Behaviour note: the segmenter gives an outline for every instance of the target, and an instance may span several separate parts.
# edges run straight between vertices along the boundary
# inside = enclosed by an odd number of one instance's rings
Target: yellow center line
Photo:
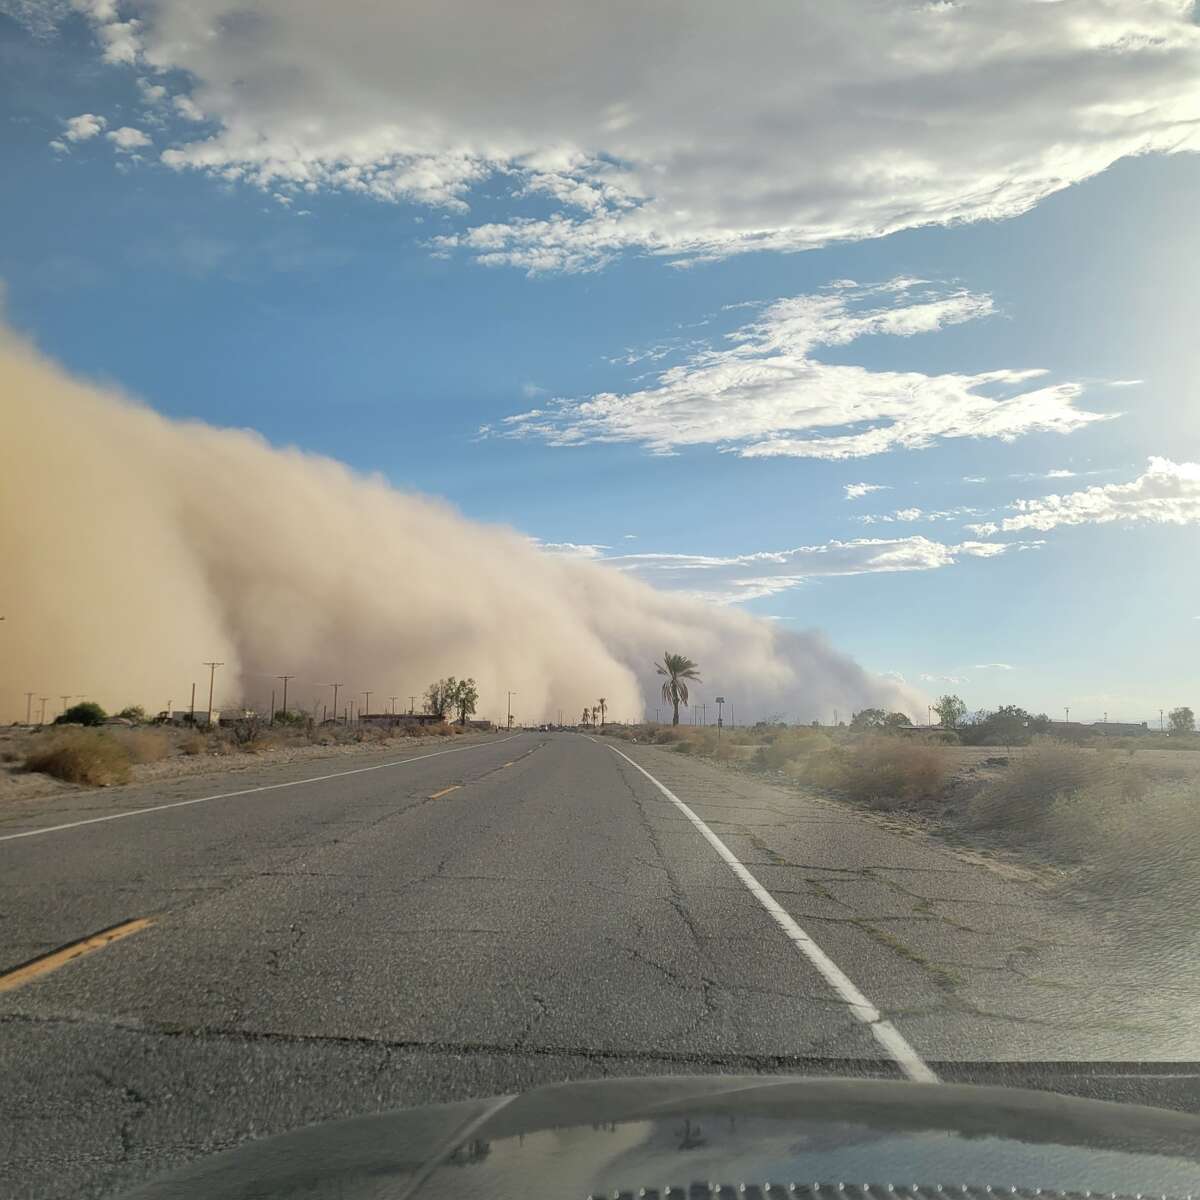
[[[509,767],[515,764],[512,760],[503,764],[503,767]]]
[[[0,992],[9,991],[56,970],[70,961],[104,947],[154,924],[149,917],[130,920],[101,931],[86,938],[34,959],[0,976]]]
[[[462,785],[453,785],[431,795],[428,799],[437,799],[454,791],[459,789]]]

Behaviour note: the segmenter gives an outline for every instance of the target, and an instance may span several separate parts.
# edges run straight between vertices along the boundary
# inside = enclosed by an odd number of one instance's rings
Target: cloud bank
[[[545,552],[518,533],[469,521],[437,502],[404,493],[325,458],[272,447],[256,434],[175,421],[68,375],[8,335],[0,334],[0,393],[6,397],[4,438],[0,439],[0,556],[9,585],[1,597],[6,666],[0,685],[0,719],[24,718],[26,689],[38,696],[85,695],[109,707],[137,702],[155,710],[186,701],[193,680],[203,685],[205,660],[224,661],[217,677],[217,702],[247,700],[265,707],[276,674],[296,674],[292,693],[303,706],[327,702],[332,680],[342,681],[344,696],[370,688],[377,697],[408,696],[443,674],[472,675],[480,682],[482,715],[499,715],[505,690],[518,692],[520,715],[529,720],[575,712],[604,694],[614,718],[637,717],[658,689],[651,663],[669,648],[699,660],[707,686],[734,698],[743,719],[779,711],[806,713],[878,705],[920,713],[923,701],[893,681],[871,676],[815,634],[788,634],[767,621],[658,590],[607,565]]]
[[[340,191],[464,212],[479,184],[503,198],[495,220],[470,219],[438,241],[442,249],[532,271],[592,269],[629,250],[693,261],[756,249],[797,250],[911,228],[1008,217],[1130,155],[1196,150],[1200,112],[1200,37],[1189,0],[990,0],[986,3],[797,0],[750,9],[716,0],[529,1],[504,7],[478,0],[409,5],[309,0],[73,0],[93,24],[99,53],[107,63],[145,73],[184,72],[193,80],[185,115],[209,126],[181,132],[163,162],[268,190]],[[68,8],[62,0],[0,0],[7,10],[37,29]]]
[[[1200,463],[1177,463],[1162,457],[1150,457],[1147,471],[1130,482],[1097,486],[1070,493],[1017,501],[1009,506],[1016,514],[999,521],[966,526],[970,531],[983,535],[1024,530],[1047,531],[1063,525],[1106,524],[1117,522],[1182,525],[1200,523]]]
[[[1075,406],[1082,386],[1071,382],[1029,387],[1031,381],[1046,375],[1041,369],[998,369],[970,375],[871,370],[853,365],[827,363],[814,356],[821,348],[841,347],[871,335],[911,336],[986,317],[994,311],[990,296],[909,279],[896,279],[881,285],[863,288],[844,280],[825,292],[785,298],[764,307],[757,318],[727,336],[727,344],[706,348],[658,374],[653,386],[629,393],[601,393],[581,400],[565,399],[509,417],[483,433],[511,437],[537,437],[559,447],[599,442],[634,442],[660,454],[695,445],[712,445],[749,457],[795,457],[840,460],[929,446],[941,440],[974,437],[1008,441],[1033,432],[1067,433],[1108,417]],[[847,500],[877,490],[877,484],[846,484]]]

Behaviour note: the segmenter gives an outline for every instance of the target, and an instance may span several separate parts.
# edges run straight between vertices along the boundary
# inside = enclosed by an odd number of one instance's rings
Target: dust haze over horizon
[[[467,520],[442,502],[397,490],[380,477],[366,477],[329,458],[272,446],[257,433],[171,420],[115,392],[71,376],[13,335],[0,331],[0,393],[10,398],[0,454],[0,554],[6,566],[0,720],[24,719],[27,692],[49,697],[46,716],[61,709],[61,695],[85,696],[111,709],[138,702],[151,711],[187,705],[192,681],[207,704],[207,659],[220,661],[214,702],[267,707],[276,674],[294,674],[289,699],[293,708],[327,704],[336,679],[343,699],[371,689],[374,712],[446,675],[474,676],[480,689],[479,717],[502,716],[509,688],[521,720],[577,719],[582,707],[605,695],[613,721],[653,714],[658,686],[652,664],[667,648],[698,660],[704,681],[697,699],[726,695],[740,722],[781,713],[806,720],[873,704],[923,714],[923,698],[894,681],[870,675],[815,633],[784,632],[767,620],[653,588],[610,567],[547,555],[518,532]]]

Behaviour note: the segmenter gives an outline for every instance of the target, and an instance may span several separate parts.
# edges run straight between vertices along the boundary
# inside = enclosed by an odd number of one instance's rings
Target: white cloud
[[[1015,669],[1011,664],[1000,662],[975,664],[973,669],[980,670],[992,670],[1011,671]]]
[[[838,540],[777,551],[765,551],[730,556],[651,552],[616,554],[600,554],[607,547],[542,546],[553,552],[603,559],[604,563],[631,573],[657,587],[681,591],[720,605],[743,602],[787,591],[812,578],[932,570],[953,565],[962,557],[990,557],[1014,548],[1012,544],[979,542],[944,544],[918,535],[904,538]]]
[[[177,94],[172,99],[173,106],[180,115],[189,121],[200,122],[206,119],[204,113],[190,96],[183,94]]]
[[[49,146],[57,152],[62,153],[68,153],[70,148],[67,143],[59,139],[53,139],[49,142]]]
[[[535,538],[530,538],[532,542],[545,553],[571,558],[592,560],[603,558],[605,554],[612,547],[602,544],[580,544],[568,542],[554,543],[543,542]]]
[[[956,520],[969,515],[978,515],[981,510],[967,506],[959,506],[951,509],[941,510],[923,510],[917,507],[898,509],[886,514],[865,514],[854,518],[864,524],[884,524],[920,521],[932,522]]]
[[[873,288],[857,287],[781,299],[764,308],[758,318],[727,336],[726,345],[696,352],[683,363],[660,371],[651,387],[628,393],[601,393],[579,401],[563,400],[506,418],[496,433],[511,437],[538,437],[560,447],[595,442],[635,442],[661,455],[692,445],[714,445],[746,457],[806,457],[836,460],[928,446],[942,439],[987,437],[1008,441],[1030,432],[1068,432],[1107,417],[1074,407],[1082,388],[1073,382],[1027,387],[1045,372],[1002,368],[975,375],[885,371],[823,362],[813,356],[819,347],[844,346],[868,335],[909,336],[988,316],[994,310],[989,295],[921,285],[920,281],[899,280]]]
[[[165,86],[152,83],[144,78],[138,78],[138,84],[139,90],[145,102],[150,105],[160,104],[165,98],[167,94],[167,90]]]
[[[863,482],[851,483],[844,485],[845,499],[850,500],[857,499],[870,493],[882,490],[886,490],[888,485],[881,485]]]
[[[128,152],[151,145],[151,139],[141,130],[131,127],[125,126],[109,132],[105,135],[107,139],[113,142],[117,149],[123,152]]]
[[[918,676],[921,681],[926,683],[960,685],[970,682],[969,677],[959,675],[922,673]]]
[[[977,476],[962,476],[962,482],[972,484],[983,484],[988,482],[987,477]]]
[[[91,113],[84,113],[68,119],[65,123],[65,131],[63,135],[69,142],[76,143],[86,141],[98,135],[108,125],[105,117]]]
[[[1144,381],[1140,379],[1120,379],[1108,381],[1107,386],[1114,388],[1123,388],[1143,385]]]
[[[1008,217],[1130,155],[1196,150],[1200,112],[1200,34],[1185,0],[880,4],[879,0],[810,0],[756,7],[677,0],[517,4],[498,10],[484,0],[453,0],[415,7],[362,0],[265,0],[232,8],[226,0],[158,0],[127,21],[110,0],[76,0],[91,15],[105,59],[188,74],[195,103],[217,124],[216,136],[186,141],[163,154],[167,162],[276,189],[282,182],[455,207],[483,179],[509,192],[498,219],[450,235],[442,242],[492,263],[541,270],[592,268],[627,249],[693,260],[764,248],[795,250],[913,227]],[[550,212],[529,216],[528,196]]]
[[[1008,506],[1015,514],[1000,521],[966,526],[971,531],[982,535],[1031,529],[1045,531],[1062,525],[1103,524],[1121,521],[1136,523],[1185,525],[1200,523],[1200,463],[1176,463],[1162,457],[1151,457],[1146,472],[1128,483],[1101,485],[1070,493],[1018,501]]]
[[[1064,469],[1053,469],[1047,472],[1044,477],[1047,479],[1064,478],[1073,478],[1076,474],[1073,470],[1062,468]]]

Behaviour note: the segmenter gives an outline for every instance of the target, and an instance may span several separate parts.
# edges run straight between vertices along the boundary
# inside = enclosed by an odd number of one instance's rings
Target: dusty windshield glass
[[[941,3],[376,4],[270,0],[0,0],[3,187],[0,266],[0,1192],[32,1197],[110,1196],[220,1150],[322,1121],[610,1076],[756,1073],[1006,1084],[1200,1111],[1186,1064],[1199,1060],[1195,531],[1200,512],[1195,340],[1200,26],[1185,0]]]

